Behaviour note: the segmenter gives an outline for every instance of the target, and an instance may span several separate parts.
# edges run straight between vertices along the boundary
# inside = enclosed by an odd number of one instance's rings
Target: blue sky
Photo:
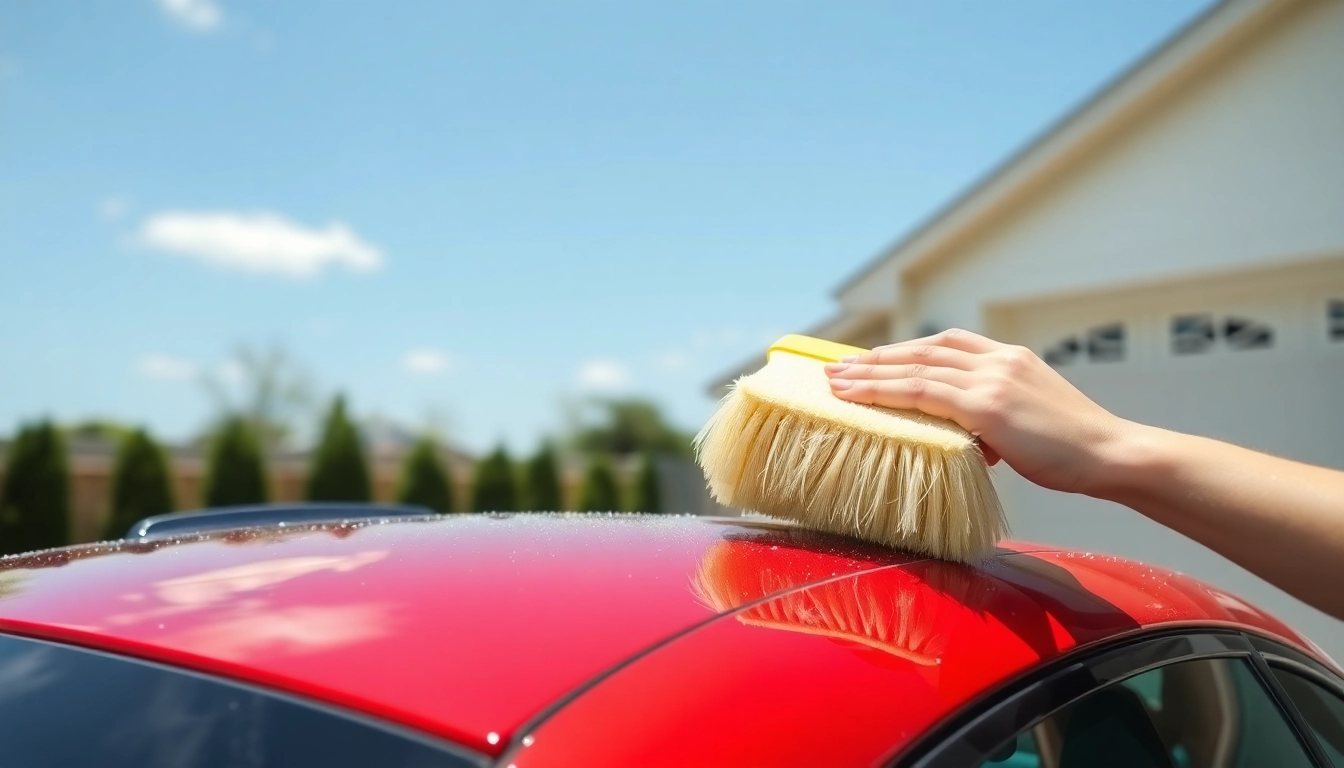
[[[265,0],[0,1],[0,433],[42,414],[68,420],[98,416],[145,423],[169,440],[202,430],[213,412],[198,377],[224,371],[238,346],[283,346],[323,392],[345,391],[357,414],[447,426],[455,440],[477,451],[503,439],[519,451],[561,425],[561,403],[599,392],[655,397],[683,426],[696,428],[712,406],[703,384],[780,333],[802,329],[829,314],[834,285],[1206,6],[1194,0],[1057,2],[616,2],[273,2]]]

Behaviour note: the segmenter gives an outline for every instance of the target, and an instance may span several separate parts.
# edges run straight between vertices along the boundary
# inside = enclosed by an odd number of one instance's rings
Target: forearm
[[[1093,402],[1029,349],[1001,343],[967,331],[953,329],[925,338],[885,346],[826,367],[832,390],[840,399],[890,408],[913,409],[953,421],[980,438],[988,461],[1003,460],[1024,478],[1048,489],[1080,493],[1119,502],[1201,543],[1301,599],[1344,620],[1344,473],[1283,460],[1208,439],[1179,434],[1120,420]]]
[[[1107,468],[1087,490],[1087,494],[1121,503],[1201,543],[1293,595],[1337,617],[1344,618],[1344,473],[1281,459],[1213,440],[1131,424],[1112,443],[1102,449],[1101,463]]]

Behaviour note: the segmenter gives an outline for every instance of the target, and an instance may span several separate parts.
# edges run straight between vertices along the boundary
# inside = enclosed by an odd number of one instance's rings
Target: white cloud
[[[689,365],[689,358],[683,353],[676,351],[664,351],[657,356],[655,363],[659,369],[669,372],[675,372],[683,370]]]
[[[158,0],[159,7],[176,22],[189,29],[200,32],[209,32],[219,27],[223,19],[222,11],[213,0]]]
[[[100,201],[96,209],[98,217],[102,220],[109,223],[122,220],[133,209],[133,202],[126,196],[110,196]]]
[[[185,381],[194,379],[198,374],[198,367],[191,361],[166,355],[152,354],[141,358],[138,365],[138,369],[141,375],[150,379],[164,381]]]
[[[448,356],[437,350],[425,348],[410,351],[403,357],[403,368],[406,372],[417,375],[437,375],[447,372],[452,364]]]
[[[167,212],[156,213],[145,221],[140,232],[141,241],[151,247],[221,267],[256,273],[302,278],[317,275],[330,266],[340,265],[357,272],[375,271],[383,265],[385,259],[379,249],[361,240],[357,234],[343,223],[334,222],[321,229],[306,228],[274,213],[202,212]]]
[[[582,365],[578,373],[577,380],[580,387],[586,390],[597,391],[619,390],[627,385],[630,377],[626,368],[620,364],[610,360],[591,360]]]

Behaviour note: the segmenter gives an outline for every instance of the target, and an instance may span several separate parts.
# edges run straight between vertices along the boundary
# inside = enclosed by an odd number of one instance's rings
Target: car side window
[[[1340,693],[1306,676],[1277,667],[1272,667],[1274,674],[1336,768],[1344,768],[1344,700]]]
[[[464,750],[460,752],[434,740],[294,698],[192,672],[118,656],[0,634],[0,764],[21,768],[53,766],[116,768],[231,768],[236,765],[275,768],[317,766],[402,766],[418,768],[472,768],[484,762]]]
[[[1241,658],[1210,658],[1175,663],[1145,672],[1091,693],[1056,712],[1020,734],[983,764],[987,768],[1106,768],[1248,768],[1271,765],[1287,768],[1311,768],[1313,763],[1275,703],[1260,682],[1249,662]]]

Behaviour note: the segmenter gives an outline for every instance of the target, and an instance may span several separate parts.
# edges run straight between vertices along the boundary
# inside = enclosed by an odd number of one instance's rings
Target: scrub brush
[[[976,438],[954,423],[915,411],[890,409],[840,400],[830,390],[824,365],[867,350],[799,335],[786,335],[769,348],[765,367],[736,381],[694,441],[697,461],[704,470],[712,496],[722,504],[798,522],[808,528],[845,535],[948,560],[970,562],[989,555],[1008,527]]]

